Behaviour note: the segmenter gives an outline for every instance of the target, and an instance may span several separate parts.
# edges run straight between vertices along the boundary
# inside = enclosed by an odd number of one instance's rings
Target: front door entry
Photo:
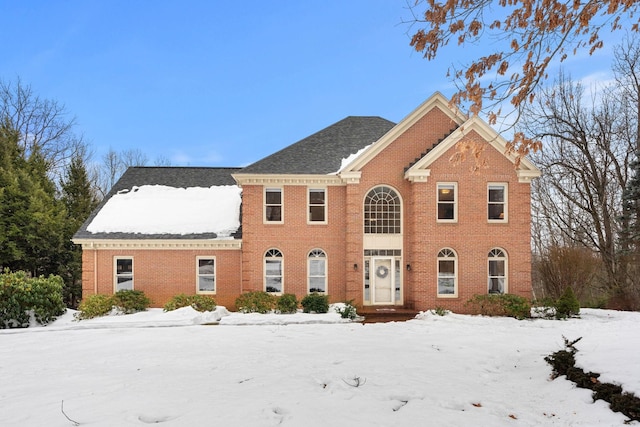
[[[371,275],[372,289],[372,304],[393,304],[395,294],[393,285],[394,279],[393,258],[373,258],[372,261],[373,266]]]

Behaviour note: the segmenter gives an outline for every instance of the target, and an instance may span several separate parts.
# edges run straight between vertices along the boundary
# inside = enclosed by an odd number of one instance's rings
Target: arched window
[[[438,296],[457,296],[457,258],[456,254],[452,249],[444,248],[438,254]]]
[[[494,248],[488,252],[488,292],[491,294],[504,294],[507,290],[507,258],[505,252],[499,248]]]
[[[367,195],[364,202],[364,233],[371,234],[399,234],[401,231],[401,202],[397,193],[391,188],[384,186],[379,186],[372,189]]]
[[[283,254],[277,249],[268,249],[264,256],[264,283],[266,292],[275,293],[283,293]]]
[[[308,253],[308,289],[310,293],[312,292],[325,293],[327,288],[326,271],[326,253],[320,249],[314,249]]]

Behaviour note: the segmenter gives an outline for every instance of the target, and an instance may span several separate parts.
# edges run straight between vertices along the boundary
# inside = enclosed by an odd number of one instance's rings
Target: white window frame
[[[122,277],[126,277],[131,276],[131,290],[135,290],[134,271],[134,256],[114,256],[113,271],[113,281],[114,293],[120,290],[119,286],[118,279]],[[131,260],[131,273],[123,274],[118,274],[118,260]],[[121,288],[124,289],[129,289],[127,288]]]
[[[436,186],[436,221],[442,223],[456,223],[458,220],[458,191],[457,182],[438,182]],[[453,205],[453,218],[439,218],[439,209],[440,203],[449,204]],[[454,198],[453,202],[446,201],[442,202],[440,200],[440,188],[451,188],[453,192]]]
[[[493,293],[490,292],[491,284],[492,279],[503,279],[503,288],[502,293],[492,292],[498,294],[508,294],[508,277],[509,273],[508,268],[508,257],[507,253],[503,248],[495,247],[490,250],[487,256],[487,293]],[[504,276],[495,275],[491,276],[491,261],[496,262],[500,262],[500,261],[504,263]],[[500,256],[498,255],[498,251],[502,255]]]
[[[490,182],[487,186],[487,199],[486,197],[487,205],[487,221],[490,223],[504,223],[508,222],[508,184],[506,183]],[[502,187],[503,193],[503,202],[490,202],[490,191],[492,187],[496,188],[498,187]],[[501,204],[503,205],[503,218],[489,218],[490,205],[495,204]]]
[[[315,248],[308,253],[307,260],[307,293],[315,292],[327,294],[328,290],[327,270],[328,268],[328,259],[327,255],[325,251],[319,248]],[[320,260],[324,261],[324,267],[322,275],[311,275],[311,265],[312,261],[317,261]],[[324,279],[324,291],[319,292],[311,290],[311,278],[318,278],[321,277]],[[318,255],[321,253],[323,255]]]
[[[196,256],[196,294],[202,294],[209,295],[216,294],[217,288],[217,260],[215,256]],[[213,283],[214,287],[213,291],[200,290],[200,277],[213,277]],[[200,272],[200,260],[213,260],[213,273],[204,273],[204,274]]]
[[[403,220],[403,201],[398,190],[388,185],[380,184],[369,189],[365,194],[363,202],[363,233],[366,235],[393,235],[398,236],[402,235],[404,227]],[[370,199],[384,200],[386,202],[380,211],[375,205],[370,203]],[[393,206],[393,211],[388,209]],[[379,194],[383,194],[382,198]],[[395,208],[397,206],[397,213]]]
[[[284,257],[283,252],[276,248],[271,248],[264,252],[263,261],[263,287],[264,291],[269,293],[273,295],[280,295],[284,293]],[[280,275],[267,275],[267,260],[271,260],[274,259],[278,259],[280,263]],[[281,287],[280,291],[272,292],[267,290],[267,277],[280,277],[280,281]]]
[[[263,223],[268,224],[284,224],[284,188],[272,186],[273,187],[264,187],[263,194]],[[269,220],[267,217],[268,206],[280,206],[280,220]],[[280,192],[280,204],[267,204],[267,192]]]
[[[458,256],[455,250],[448,248],[443,248],[438,252],[436,269],[437,273],[437,298],[458,298]],[[454,292],[451,294],[440,293],[440,278],[444,279],[448,279],[453,278],[454,282]],[[453,276],[441,276],[440,267],[440,261],[453,261],[454,265],[454,269]]]
[[[327,224],[328,220],[327,215],[328,215],[327,204],[327,200],[328,192],[326,187],[307,187],[307,223],[311,225],[316,225]],[[311,206],[323,206],[323,221],[312,220],[311,215]],[[322,191],[324,195],[324,203],[320,205],[321,204],[311,204],[311,192],[317,192]]]

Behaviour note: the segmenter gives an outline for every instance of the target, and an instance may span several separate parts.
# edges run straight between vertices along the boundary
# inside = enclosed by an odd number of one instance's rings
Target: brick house
[[[314,291],[327,293],[332,301],[352,300],[360,307],[405,307],[421,311],[439,306],[464,313],[464,303],[475,294],[510,293],[531,298],[530,181],[541,173],[527,158],[515,167],[515,157],[505,153],[505,140],[479,118],[468,118],[449,107],[447,99],[436,93],[397,124],[378,117],[348,117],[245,168],[130,168],[73,238],[83,249],[83,295],[110,293],[122,288],[142,289],[160,307],[174,294],[212,293],[218,303],[234,309],[235,298],[245,291],[263,290],[277,294],[295,293],[299,298]],[[473,171],[471,159],[455,165],[450,159],[460,141],[487,142],[484,154],[488,167]]]

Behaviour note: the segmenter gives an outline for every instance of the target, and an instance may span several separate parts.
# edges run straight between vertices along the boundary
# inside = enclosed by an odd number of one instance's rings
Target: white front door
[[[393,304],[395,295],[394,288],[394,277],[393,258],[372,258],[371,280],[372,286],[372,304]]]

